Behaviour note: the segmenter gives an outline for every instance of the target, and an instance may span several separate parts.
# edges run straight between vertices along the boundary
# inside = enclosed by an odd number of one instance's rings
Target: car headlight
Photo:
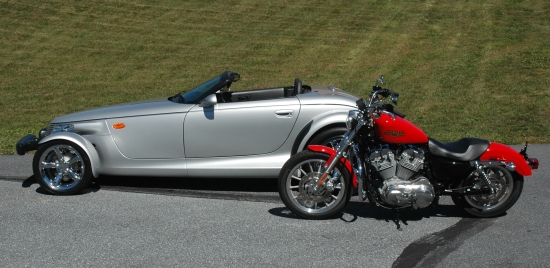
[[[39,138],[43,138],[48,135],[48,128],[44,128],[40,130],[39,133]]]
[[[348,130],[350,130],[354,129],[357,124],[358,120],[358,115],[359,117],[360,111],[358,110],[350,110],[348,114],[348,116],[346,120],[346,126]]]
[[[70,124],[56,124],[53,126],[53,130],[52,133],[63,132],[72,132],[74,129],[74,125]]]

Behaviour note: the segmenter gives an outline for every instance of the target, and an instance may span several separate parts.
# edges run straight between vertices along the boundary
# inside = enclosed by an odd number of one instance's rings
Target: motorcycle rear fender
[[[322,153],[330,155],[329,160],[328,158],[327,163],[330,163],[335,156],[337,151],[333,149],[326,146],[320,145],[308,145],[308,150],[315,152]],[[340,161],[342,162],[348,171],[352,176],[352,182],[354,187],[357,188],[357,177],[354,171],[353,170],[351,163],[344,157],[342,157]]]
[[[480,161],[494,161],[513,162],[516,167],[515,169],[518,174],[525,176],[532,176],[532,171],[525,159],[521,154],[510,147],[501,143],[491,142],[488,148],[480,157]]]
[[[98,154],[93,144],[83,137],[77,134],[70,132],[58,132],[60,133],[55,133],[48,136],[43,139],[38,143],[41,145],[51,141],[58,140],[66,140],[72,142],[76,144],[89,156],[91,166],[92,174],[96,179],[99,175],[100,167],[100,159]]]

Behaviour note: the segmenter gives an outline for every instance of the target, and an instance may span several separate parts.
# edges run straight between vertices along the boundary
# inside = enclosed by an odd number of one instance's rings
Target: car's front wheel
[[[53,194],[64,195],[76,194],[89,185],[92,179],[92,174],[90,160],[85,151],[76,144],[72,142],[63,140],[56,140],[42,145],[38,149],[35,154],[33,161],[33,173],[38,183],[47,191]]]
[[[342,127],[334,127],[336,128],[331,128],[323,131],[315,136],[308,145],[322,145],[335,149],[339,144],[343,138],[344,135],[347,131],[347,129]]]

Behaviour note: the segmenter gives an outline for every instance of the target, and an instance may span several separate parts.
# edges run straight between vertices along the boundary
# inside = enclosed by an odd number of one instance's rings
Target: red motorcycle
[[[318,145],[311,145],[305,150],[291,157],[282,168],[278,180],[278,186],[280,197],[288,208],[297,215],[311,219],[321,219],[329,217],[341,211],[349,201],[355,187],[360,198],[382,207],[395,210],[424,208],[438,203],[440,196],[450,195],[455,204],[471,215],[479,217],[492,217],[503,213],[513,206],[520,196],[523,186],[523,177],[532,175],[532,169],[538,169],[538,160],[527,156],[527,143],[520,153],[505,145],[476,138],[464,138],[454,142],[444,143],[428,137],[421,129],[405,119],[404,115],[395,110],[391,102],[397,104],[398,93],[382,88],[384,81],[382,75],[376,82],[368,103],[361,99],[357,101],[358,110],[350,110],[346,123],[348,130],[336,149]]]

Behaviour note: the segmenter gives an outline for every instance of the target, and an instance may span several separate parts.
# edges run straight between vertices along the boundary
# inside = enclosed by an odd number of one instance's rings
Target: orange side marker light
[[[121,129],[125,127],[125,124],[120,122],[121,123],[117,123],[113,124],[113,128],[116,129]]]

